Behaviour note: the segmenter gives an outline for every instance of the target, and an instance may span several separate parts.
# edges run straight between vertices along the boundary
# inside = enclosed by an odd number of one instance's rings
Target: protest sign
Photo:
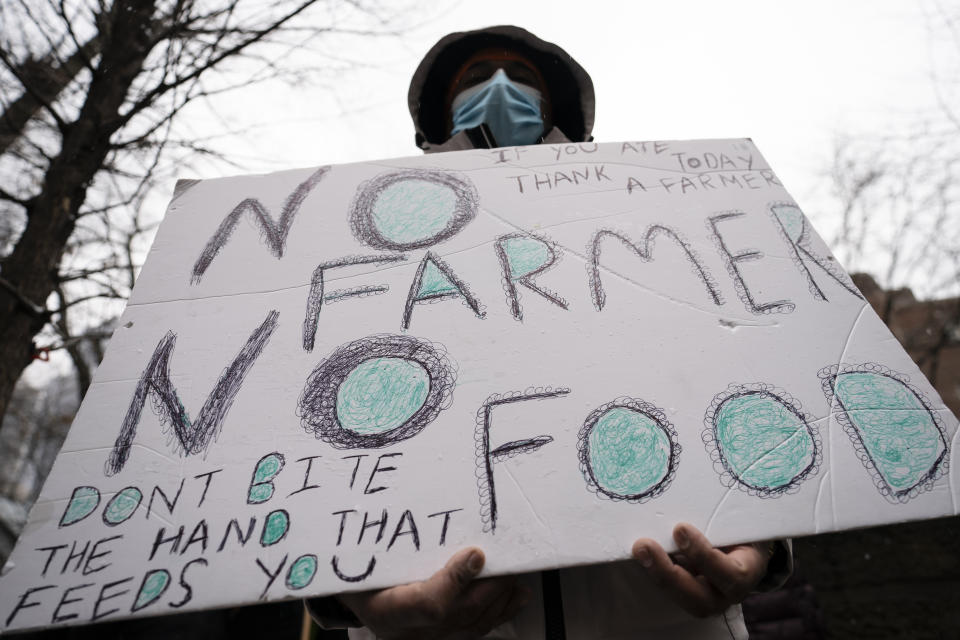
[[[382,587],[427,577],[466,544],[485,548],[487,576],[625,559],[635,538],[652,536],[670,549],[673,524],[691,521],[717,545],[955,514],[958,480],[949,468],[957,421],[871,309],[749,140],[549,145],[454,153],[180,183],[119,326],[26,528],[0,579],[0,615],[4,629],[87,622]]]

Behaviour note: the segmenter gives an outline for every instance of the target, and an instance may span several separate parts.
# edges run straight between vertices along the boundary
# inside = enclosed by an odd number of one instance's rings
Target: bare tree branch
[[[170,179],[173,168],[216,154],[213,142],[235,126],[225,125],[221,134],[190,137],[176,132],[174,125],[187,106],[211,105],[214,97],[282,76],[303,78],[305,71],[289,61],[315,52],[306,47],[333,33],[381,35],[398,33],[382,16],[382,4],[360,0],[328,4],[318,0],[13,0],[0,4],[0,169],[6,177],[0,190],[0,212],[7,216],[0,240],[0,363],[0,416],[4,412],[17,376],[37,353],[33,338],[57,339],[82,373],[79,349],[94,343],[79,339],[128,296],[156,221],[142,217],[142,206],[156,184]],[[77,386],[84,389],[90,379],[82,374]],[[323,64],[343,66],[329,58]]]

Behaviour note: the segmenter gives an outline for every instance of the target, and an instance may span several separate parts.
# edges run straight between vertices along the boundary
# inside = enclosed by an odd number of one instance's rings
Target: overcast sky
[[[574,1],[450,0],[402,14],[408,28],[397,37],[326,39],[318,44],[327,54],[352,64],[354,70],[293,87],[273,84],[226,97],[220,104],[216,118],[201,110],[187,113],[181,127],[199,137],[228,128],[247,131],[221,144],[232,164],[212,163],[184,169],[181,177],[209,178],[323,164],[364,161],[419,154],[405,101],[409,79],[424,53],[446,33],[498,24],[516,24],[564,47],[592,75],[597,96],[596,139],[602,141],[751,137],[807,214],[817,222],[825,183],[818,178],[830,167],[831,143],[838,134],[881,135],[936,107],[931,77],[940,58],[930,47],[929,25],[936,20],[937,0],[808,0],[801,2],[766,0]],[[160,218],[172,193],[173,182],[147,201],[152,215]]]
[[[517,24],[567,49],[593,76],[597,97],[596,140],[603,141],[751,137],[802,206],[816,185],[815,176],[827,168],[831,142],[838,132],[857,134],[882,133],[921,110],[933,108],[932,52],[928,43],[928,23],[936,8],[932,0],[808,0],[804,2],[741,0],[718,2],[708,0],[551,2],[490,0],[482,2],[450,2],[406,19],[419,24],[401,37],[350,41],[336,53],[364,66],[327,84],[271,89],[232,105],[231,123],[258,123],[254,131],[229,145],[233,156],[252,171],[366,160],[418,154],[405,102],[409,79],[423,54],[445,33],[496,24]],[[203,178],[238,170],[212,166],[203,170]]]

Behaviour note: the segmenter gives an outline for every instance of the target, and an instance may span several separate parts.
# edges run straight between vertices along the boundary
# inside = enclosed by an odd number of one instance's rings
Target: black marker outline
[[[347,582],[360,582],[368,578],[373,572],[376,565],[376,558],[373,554],[365,571],[361,574],[349,576],[340,571],[338,557],[334,554],[331,559],[331,567],[336,576],[341,580]]]
[[[433,246],[454,236],[476,217],[479,204],[479,195],[475,187],[468,177],[451,172],[421,168],[415,168],[384,173],[360,184],[350,208],[350,227],[353,235],[360,242],[373,248],[397,251],[405,251]],[[409,180],[423,181],[450,188],[456,197],[454,212],[444,229],[428,238],[411,242],[396,242],[383,236],[377,228],[374,218],[373,210],[378,199],[383,191],[397,183]]]
[[[387,546],[385,550],[389,551],[400,536],[409,535],[413,535],[413,541],[416,551],[420,551],[420,540],[419,531],[412,513],[409,509],[405,509],[398,522]],[[411,529],[408,531],[401,532],[401,527],[406,520],[409,520]],[[377,541],[379,542],[379,536]]]
[[[257,517],[251,515],[247,528],[245,537],[240,527],[238,518],[231,519],[224,528],[224,533],[220,543],[215,551],[218,553],[224,550],[232,527],[236,533],[236,538],[241,548],[245,547],[246,543],[251,539],[256,526]]]
[[[353,509],[346,509],[330,513],[333,515],[340,515],[339,531],[336,544],[335,546],[340,546],[342,542],[346,523],[347,515],[353,513],[357,513],[357,510]]]
[[[610,229],[598,229],[592,237],[588,246],[588,254],[591,260],[587,263],[588,281],[594,306],[600,312],[605,306],[606,296],[600,276],[601,241],[606,237],[615,238],[645,263],[652,262],[656,236],[661,233],[667,236],[682,248],[695,276],[705,285],[708,295],[717,307],[724,303],[722,294],[713,276],[703,264],[697,253],[683,235],[668,226],[660,224],[652,224],[647,227],[643,234],[642,245],[634,242],[624,233]]]
[[[199,563],[203,566],[209,566],[209,562],[206,558],[200,557],[189,561],[181,569],[178,582],[180,587],[186,592],[181,600],[177,602],[169,602],[168,606],[172,608],[179,608],[187,604],[192,600],[193,594],[193,588],[186,580],[186,571],[193,565]]]
[[[523,322],[523,309],[515,283],[519,283],[565,310],[569,308],[568,302],[558,294],[535,283],[532,278],[546,271],[560,261],[561,254],[557,250],[557,244],[539,235],[528,233],[512,233],[499,236],[495,241],[494,246],[501,268],[502,281],[507,303],[514,318],[519,321]],[[526,239],[535,240],[545,245],[550,256],[548,261],[533,271],[525,275],[514,279],[507,255],[503,246],[506,241],[512,239]]]
[[[865,363],[858,365],[849,365],[842,363],[825,367],[818,372],[821,383],[821,388],[838,423],[842,426],[852,445],[861,463],[867,471],[879,493],[892,503],[903,504],[922,493],[933,490],[936,481],[948,473],[950,445],[942,419],[932,408],[929,398],[923,391],[909,383],[910,377],[877,363]],[[926,474],[911,487],[897,491],[890,487],[878,469],[872,456],[864,444],[860,432],[850,419],[846,409],[835,393],[836,378],[849,373],[870,373],[883,376],[894,380],[901,384],[915,396],[933,421],[943,445],[943,450]],[[834,413],[834,406],[840,409]]]
[[[322,484],[307,485],[312,468],[313,462],[314,460],[323,457],[318,454],[317,455],[305,456],[297,459],[295,462],[307,461],[307,467],[305,471],[303,485],[299,488],[287,494],[287,498],[304,491],[321,488]]]
[[[516,440],[508,442],[491,451],[490,446],[490,433],[492,409],[498,406],[530,400],[541,400],[563,396],[570,393],[570,388],[532,387],[522,392],[510,392],[503,394],[493,394],[486,399],[476,414],[475,441],[476,473],[481,518],[484,532],[495,533],[498,514],[493,469],[493,464],[519,454],[532,452],[553,441],[553,436],[543,435],[523,440]]]
[[[107,501],[101,514],[101,518],[105,525],[112,527],[117,526],[129,520],[140,506],[144,498],[144,494],[137,486],[131,485],[124,488],[118,491]],[[121,520],[114,522],[107,520],[107,513],[111,505],[117,498],[121,494],[129,489],[134,489],[139,495],[137,503],[131,511],[130,514]]]
[[[95,602],[92,614],[88,621],[94,622],[100,619],[114,614],[120,611],[120,608],[112,609],[105,612],[100,612],[100,606],[102,602],[122,596],[130,592],[125,590],[118,593],[114,593],[104,598],[104,594],[107,590],[131,581],[135,578],[131,576],[101,585],[100,592]]]
[[[479,319],[484,319],[486,315],[484,306],[473,294],[468,285],[455,274],[450,266],[431,251],[427,251],[419,264],[405,303],[402,326],[405,331],[409,328],[414,305],[421,303],[433,303],[458,297],[462,297],[465,303]],[[432,262],[436,267],[456,289],[456,291],[443,292],[417,297],[428,262]]]
[[[815,280],[812,274],[803,259],[801,253],[805,256],[850,293],[863,301],[864,297],[840,266],[834,262],[827,264],[818,256],[812,253],[810,246],[810,233],[811,229],[806,217],[798,206],[791,202],[773,202],[768,205],[768,210],[781,236],[790,247],[792,252],[792,261],[799,271],[805,276],[810,292],[815,299],[828,301],[827,297]],[[801,231],[795,243],[791,237],[776,210],[784,207],[789,207],[799,212],[802,224]]]
[[[368,521],[369,511],[364,511],[364,517],[356,543],[359,546],[362,542],[366,530],[375,527],[379,527],[377,533],[374,543],[379,543],[384,536],[389,517],[387,508],[383,507],[381,512],[379,520]]]
[[[759,304],[755,300],[737,264],[745,261],[762,259],[764,255],[761,251],[750,249],[732,255],[717,227],[717,222],[738,218],[747,214],[743,211],[735,210],[730,210],[708,217],[706,222],[712,240],[724,261],[727,270],[732,280],[738,296],[748,311],[757,315],[776,313],[790,313],[794,311],[796,305],[791,301],[785,299]]]
[[[140,378],[116,440],[105,464],[104,475],[111,476],[122,470],[128,459],[145,402],[150,396],[153,409],[165,431],[172,434],[175,449],[188,456],[205,452],[217,437],[247,374],[266,346],[278,323],[278,312],[272,309],[263,322],[250,336],[230,365],[225,368],[194,421],[191,421],[170,378],[170,359],[176,344],[177,335],[170,330],[160,342]]]
[[[319,571],[319,560],[317,554],[307,553],[299,556],[293,561],[287,571],[287,574],[285,578],[285,585],[288,590],[299,590],[305,588],[311,584]],[[306,584],[300,586],[296,586],[291,583],[290,576],[294,566],[301,560],[312,556],[315,565],[313,574],[310,579]]]
[[[155,496],[159,494],[170,515],[172,515],[178,503],[185,485],[186,477],[182,478],[176,494],[172,502],[168,499],[167,495],[159,485],[155,484],[151,491],[145,519],[149,519],[152,510],[152,506]]]
[[[251,478],[247,488],[246,503],[250,505],[262,504],[269,501],[275,495],[276,487],[273,481],[283,469],[286,463],[285,456],[277,450],[264,455],[257,461],[251,474]],[[261,463],[271,456],[276,457],[279,461],[279,467],[276,472],[267,480],[255,483],[256,475]],[[254,486],[261,486],[268,483],[271,487],[269,496],[260,501],[251,501],[250,493]]]
[[[80,615],[78,612],[68,613],[60,616],[60,611],[63,606],[81,602],[85,599],[83,597],[72,599],[67,599],[72,592],[87,588],[91,586],[95,586],[95,583],[85,583],[65,588],[56,607],[52,613],[50,623],[52,625],[56,625],[69,620],[77,619]]]
[[[664,411],[655,405],[641,399],[623,396],[601,406],[588,415],[579,431],[577,447],[580,470],[586,480],[588,489],[599,497],[617,501],[623,501],[634,504],[642,504],[662,494],[668,489],[674,478],[679,464],[679,458],[682,448],[679,442],[679,435],[674,425],[668,420]],[[641,493],[623,495],[603,487],[595,477],[590,461],[589,438],[599,420],[611,409],[624,408],[641,414],[653,420],[667,437],[670,444],[670,451],[667,471],[657,483]]]
[[[289,554],[285,554],[280,563],[275,573],[271,574],[269,570],[261,561],[260,558],[255,558],[255,562],[260,568],[263,573],[268,577],[268,581],[259,597],[260,600],[265,600],[267,593],[285,566],[289,556]]]
[[[291,520],[289,512],[286,509],[280,508],[271,511],[264,517],[263,526],[259,539],[260,547],[265,548],[275,545],[285,539],[291,528]],[[271,542],[265,543],[264,540],[264,536],[267,531],[267,525],[273,515],[278,513],[282,513],[286,521],[286,526],[281,536]]]
[[[67,505],[59,521],[58,528],[60,528],[73,525],[89,517],[99,506],[102,497],[100,491],[95,487],[91,485],[82,485],[74,488],[69,499],[68,500]],[[64,520],[76,494],[79,489],[92,489],[95,491],[97,498],[95,505],[88,513],[81,517],[68,523],[64,523]]]
[[[8,616],[5,621],[4,626],[8,627],[19,612],[25,609],[43,605],[44,603],[39,601],[33,602],[27,602],[27,598],[32,594],[50,589],[56,589],[57,585],[51,584],[34,587],[27,588],[27,590],[20,594],[18,601]]]
[[[465,510],[462,508],[457,508],[429,514],[427,517],[429,519],[440,515],[444,515],[444,519],[439,540],[438,546],[445,546],[446,538],[451,514]]]
[[[298,402],[297,414],[301,419],[301,426],[309,433],[338,449],[364,449],[383,448],[415,436],[438,416],[440,412],[452,405],[456,376],[456,368],[449,358],[443,346],[410,336],[387,334],[377,334],[355,340],[340,347],[318,364],[308,378]],[[388,431],[364,435],[342,428],[336,413],[337,395],[340,386],[357,366],[368,360],[382,357],[403,359],[416,363],[427,371],[430,381],[428,394],[422,406],[403,424]]]
[[[201,545],[201,555],[206,553],[210,538],[209,533],[209,526],[205,519],[200,519],[191,531],[184,545],[178,553],[182,556],[187,552],[192,544],[199,542]],[[201,536],[195,535],[199,532],[203,532]]]
[[[161,598],[167,590],[172,582],[172,576],[168,570],[164,568],[155,568],[147,571],[144,575],[137,592],[137,597],[141,593],[146,584],[149,577],[157,573],[166,573],[167,579],[161,591],[150,600],[142,605],[137,606],[137,598],[135,598],[130,610],[133,613],[149,606]]]
[[[325,294],[325,271],[334,268],[358,265],[371,264],[383,265],[391,263],[405,261],[406,257],[402,255],[381,254],[368,256],[350,256],[320,263],[314,270],[311,279],[310,289],[308,294],[302,332],[302,345],[304,350],[309,352],[313,350],[320,313],[324,304],[329,304],[351,297],[363,297],[383,294],[389,290],[389,286],[384,285],[361,286],[345,289],[340,289]]]
[[[803,410],[800,402],[784,390],[766,383],[750,383],[746,384],[731,384],[723,391],[714,396],[704,416],[704,429],[701,435],[701,439],[713,464],[714,471],[718,474],[721,484],[727,488],[736,487],[752,496],[760,498],[775,498],[799,491],[800,485],[809,477],[816,475],[822,462],[822,439],[814,422]],[[770,398],[787,408],[794,416],[801,420],[813,445],[813,452],[810,463],[786,483],[778,487],[771,488],[754,486],[740,479],[728,463],[717,435],[716,417],[721,407],[729,400],[750,395],[758,395]]]
[[[330,166],[324,166],[319,168],[292,191],[283,204],[279,218],[275,221],[261,201],[255,198],[247,198],[240,202],[223,220],[198,257],[192,269],[191,284],[198,284],[215,257],[229,240],[244,213],[250,212],[254,221],[260,229],[261,242],[266,244],[269,251],[278,259],[282,258],[288,233],[303,201],[330,170]]]

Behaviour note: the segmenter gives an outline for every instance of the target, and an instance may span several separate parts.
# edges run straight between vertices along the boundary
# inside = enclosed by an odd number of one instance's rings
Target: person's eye
[[[535,72],[522,65],[514,65],[513,67],[505,69],[508,76],[513,82],[525,85],[538,89],[542,89],[540,81]]]
[[[478,75],[474,76],[464,76],[458,84],[460,90],[464,90],[482,83],[488,78],[483,77]]]
[[[460,84],[465,88],[478,84],[485,81],[491,77],[497,68],[489,63],[480,63],[472,66],[463,74]]]

